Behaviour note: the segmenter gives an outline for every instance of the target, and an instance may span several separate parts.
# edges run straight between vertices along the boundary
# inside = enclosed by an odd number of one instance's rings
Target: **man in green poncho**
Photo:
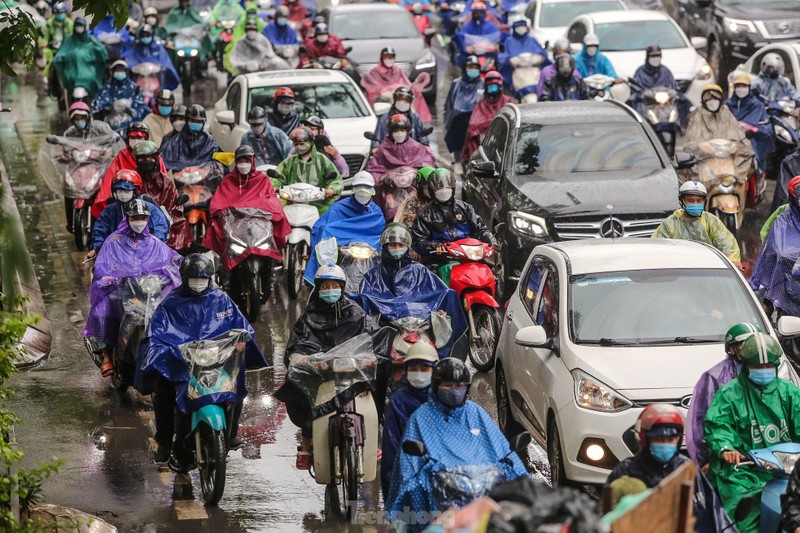
[[[195,30],[190,30],[194,37],[202,39],[200,53],[200,58],[205,58],[209,52],[213,49],[209,40],[201,37],[205,32],[205,21],[196,8],[191,5],[191,0],[180,0],[178,6],[172,8],[169,12],[163,27],[167,34],[167,40],[174,45],[169,51],[174,64],[178,65],[176,61],[177,57],[174,47],[175,43],[175,37],[179,30],[201,26]]]
[[[772,479],[772,475],[765,471],[747,467],[736,468],[739,463],[747,460],[745,456],[751,450],[769,447],[779,443],[800,442],[800,418],[797,414],[800,407],[800,389],[791,383],[777,377],[777,369],[782,352],[779,343],[768,334],[756,333],[745,341],[741,353],[744,370],[717,392],[706,416],[704,434],[709,446],[710,461],[709,476],[716,486],[727,513],[732,516],[740,500],[747,495],[759,498],[766,483]],[[756,504],[744,520],[737,523],[740,533],[759,533],[760,504]]]
[[[102,85],[106,69],[106,64],[108,57],[105,46],[92,36],[87,33],[87,25],[84,17],[77,17],[74,22],[72,34],[65,38],[53,60],[53,67],[57,75],[60,85],[71,94],[74,88],[78,86],[85,88],[92,97],[99,91]]]
[[[316,150],[311,131],[306,127],[302,126],[295,129],[290,136],[295,152],[277,166],[277,171],[281,178],[272,180],[276,190],[283,186],[301,182],[310,184],[325,189],[326,200],[311,204],[318,207],[320,214],[324,213],[342,192],[342,178],[336,167],[329,158]],[[328,179],[329,174],[335,176],[333,179]]]
[[[68,7],[66,2],[57,2],[53,8],[53,15],[46,23],[40,34],[40,47],[43,51],[44,56],[46,60],[46,66],[43,73],[45,78],[49,79],[50,68],[54,57],[65,38],[73,33],[73,22],[68,15]]]

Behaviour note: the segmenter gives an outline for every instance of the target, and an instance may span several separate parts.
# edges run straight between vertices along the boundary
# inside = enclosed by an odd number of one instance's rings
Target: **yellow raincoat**
[[[715,215],[704,211],[700,217],[692,217],[686,214],[683,209],[678,209],[660,224],[651,237],[656,238],[681,239],[707,243],[716,248],[726,255],[730,261],[739,263],[741,259],[740,248],[734,236]]]

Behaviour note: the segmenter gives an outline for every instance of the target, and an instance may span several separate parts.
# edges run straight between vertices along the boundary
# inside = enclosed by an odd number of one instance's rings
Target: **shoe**
[[[173,455],[169,460],[168,466],[173,472],[181,474],[185,474],[197,468],[196,461],[193,456],[190,462],[184,463],[177,461]]]
[[[154,462],[157,464],[167,464],[170,459],[170,447],[163,445],[159,444],[156,451],[154,453]]]
[[[244,441],[241,439],[237,437],[232,437],[228,442],[228,449],[231,450],[236,450],[240,448],[244,445]]]
[[[313,463],[313,455],[309,452],[298,452],[296,459],[296,468],[299,470],[310,470]]]

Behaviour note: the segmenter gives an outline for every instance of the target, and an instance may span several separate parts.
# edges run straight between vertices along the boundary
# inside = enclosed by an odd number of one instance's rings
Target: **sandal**
[[[296,458],[296,468],[299,470],[310,470],[313,462],[312,456],[311,452],[299,451]]]
[[[102,377],[109,377],[113,374],[114,370],[114,364],[110,361],[106,361],[101,364],[100,369]]]

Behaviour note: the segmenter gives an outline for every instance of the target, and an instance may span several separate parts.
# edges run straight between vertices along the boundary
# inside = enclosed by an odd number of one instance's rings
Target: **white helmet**
[[[706,197],[707,195],[707,189],[701,182],[692,180],[693,181],[688,181],[682,184],[679,189],[679,198],[688,195],[692,195]]]
[[[778,53],[768,53],[763,58],[761,62],[761,73],[768,75],[773,75],[776,77],[783,74],[785,69],[785,64],[783,59]]]
[[[408,364],[411,360],[417,360],[429,362],[434,364],[438,362],[439,358],[437,350],[429,343],[423,340],[412,345],[404,357],[404,364]]]
[[[588,33],[583,39],[583,45],[587,47],[590,46],[599,46],[600,43],[599,38],[596,34]]]
[[[351,185],[353,189],[358,187],[375,188],[375,180],[372,174],[366,171],[362,170],[354,175],[351,181]]]
[[[338,281],[345,284],[347,280],[346,275],[342,268],[334,264],[327,264],[319,267],[314,276],[315,286],[319,281],[330,280]]]

